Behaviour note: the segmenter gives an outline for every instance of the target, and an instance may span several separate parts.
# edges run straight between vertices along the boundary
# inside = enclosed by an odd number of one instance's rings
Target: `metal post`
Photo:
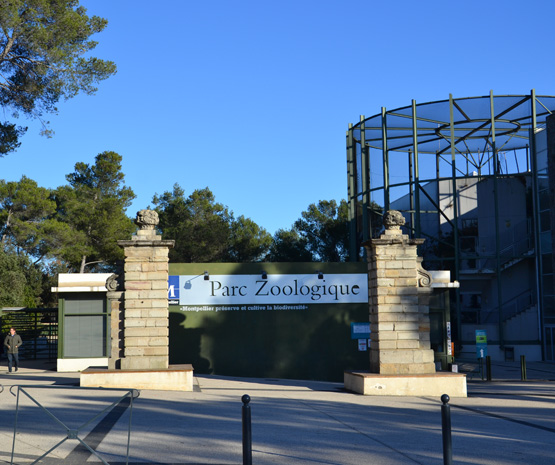
[[[413,140],[414,162],[414,170],[415,192],[415,206],[416,214],[415,219],[416,223],[412,225],[414,229],[415,237],[420,238],[421,236],[421,219],[420,194],[419,171],[419,162],[418,143],[417,132],[418,134],[416,111],[416,101],[412,99],[412,122]]]
[[[495,116],[493,91],[490,90],[490,118],[492,155],[494,178],[493,177],[494,212],[496,247],[496,272],[497,288],[498,312],[498,320],[499,342],[500,349],[503,349],[504,345],[503,323],[502,292],[501,259],[500,237],[499,216],[499,192],[498,179],[500,175],[499,164],[499,159],[496,144]]]
[[[543,341],[543,331],[542,324],[544,311],[543,308],[543,269],[541,256],[545,251],[542,250],[541,231],[540,225],[539,188],[537,150],[536,138],[537,124],[536,97],[535,90],[531,89],[531,112],[532,124],[529,137],[530,145],[530,160],[532,172],[533,211],[534,237],[534,254],[536,262],[536,271],[537,275],[536,284],[536,298],[538,309],[538,331],[543,357],[545,354],[545,345]]]
[[[526,381],[527,379],[526,366],[526,362],[525,355],[521,355],[520,357],[521,373],[521,379],[522,381]]]
[[[455,258],[455,265],[454,269],[455,273],[455,281],[459,281],[460,265],[460,250],[458,224],[458,195],[457,188],[456,165],[455,129],[454,114],[454,101],[451,93],[449,96],[450,120],[450,138],[451,160],[451,166],[453,205],[453,235]],[[457,341],[461,341],[462,337],[460,299],[460,290],[457,286],[455,290],[456,296],[457,333]]]
[[[242,396],[243,407],[242,405],[242,428],[243,450],[243,465],[252,465],[252,439],[251,416],[251,410],[249,405],[248,405],[251,399],[249,395],[246,394]]]
[[[450,398],[446,393],[441,396],[442,406],[441,405],[442,426],[443,452],[443,465],[452,465],[452,448],[451,425],[451,420],[450,407],[448,404]]]
[[[408,150],[409,178],[409,184],[408,182],[409,190],[409,199],[410,221],[410,237],[413,238],[415,237],[414,232],[415,219],[414,200],[413,177],[413,169],[412,154],[412,150],[410,149]]]
[[[348,182],[349,224],[349,261],[358,261],[358,248],[357,225],[356,202],[357,196],[356,155],[354,145],[354,141],[352,124],[350,122],[347,134],[347,166]]]
[[[384,213],[388,211],[390,207],[389,178],[389,156],[387,138],[387,115],[386,108],[382,106],[382,115],[381,119],[382,125],[382,146],[383,168],[384,184],[383,182],[384,190]]]
[[[488,381],[492,381],[491,364],[491,358],[488,354],[488,356],[486,356],[486,380]]]
[[[361,161],[362,204],[362,238],[364,242],[371,238],[369,214],[370,203],[369,166],[369,149],[366,144],[365,121],[365,115],[360,115],[360,139]]]

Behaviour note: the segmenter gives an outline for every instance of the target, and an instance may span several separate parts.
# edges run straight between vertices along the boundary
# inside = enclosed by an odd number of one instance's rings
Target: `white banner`
[[[266,280],[258,273],[257,275],[209,275],[209,279],[205,280],[203,275],[190,275],[170,276],[168,290],[168,296],[170,303],[184,306],[201,305],[211,306],[216,305],[299,304],[328,304],[351,303],[368,303],[368,281],[367,274],[325,274],[321,280],[316,274],[282,275],[274,275],[268,274]]]

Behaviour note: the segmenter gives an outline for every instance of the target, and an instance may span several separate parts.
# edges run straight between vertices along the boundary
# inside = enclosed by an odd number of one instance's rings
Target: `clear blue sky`
[[[107,30],[95,37],[99,44],[93,55],[117,62],[118,74],[101,84],[96,96],[82,96],[60,103],[58,116],[48,117],[56,134],[51,140],[40,136],[37,123],[20,120],[30,128],[19,151],[0,159],[0,178],[15,182],[25,175],[47,188],[66,184],[65,175],[72,172],[76,162],[93,163],[95,155],[109,149],[122,155],[126,182],[138,195],[128,215],[151,204],[153,195],[170,189],[177,181],[188,193],[207,186],[237,215],[246,215],[273,234],[278,228],[289,228],[308,205],[322,199],[347,198],[345,132],[349,123],[380,112],[382,105],[390,109],[428,101],[489,94],[528,94],[533,87],[540,94],[555,95],[555,72],[553,23],[555,4],[554,0],[418,1],[413,0],[346,2],[321,0],[151,1],[141,0],[88,0],[80,2],[93,14],[109,19]]]

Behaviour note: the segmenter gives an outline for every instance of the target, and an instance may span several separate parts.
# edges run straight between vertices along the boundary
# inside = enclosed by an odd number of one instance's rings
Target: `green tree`
[[[220,203],[216,202],[214,194],[207,188],[195,190],[189,197],[185,197],[184,190],[176,183],[171,192],[165,192],[161,195],[155,195],[153,201],[160,218],[159,228],[162,232],[165,239],[175,239],[175,247],[170,250],[170,261],[187,263],[202,262],[242,262],[257,261],[265,255],[271,242],[271,236],[251,220],[242,216],[236,220],[228,207]]]
[[[295,222],[294,228],[302,239],[306,242],[306,247],[311,254],[314,261],[333,262],[337,262],[346,261],[348,257],[348,206],[346,200],[341,200],[339,204],[334,200],[327,201],[323,199],[316,204],[311,204],[306,211],[302,212],[300,219]]]
[[[44,277],[40,267],[30,262],[29,258],[23,254],[18,254],[10,247],[4,248],[3,246],[0,250],[0,307],[8,306],[27,307],[34,308],[43,303],[40,297],[43,290],[42,286]]]
[[[311,253],[308,249],[308,244],[305,238],[301,237],[298,232],[298,231],[294,229],[279,229],[274,235],[266,260],[272,262],[310,262],[314,260]]]
[[[272,243],[272,236],[264,229],[259,226],[252,220],[242,215],[231,223],[231,245],[229,249],[229,261],[234,262],[255,262],[261,260],[267,253]]]
[[[61,98],[72,98],[80,92],[92,95],[97,89],[94,85],[116,73],[116,65],[112,62],[88,56],[98,43],[89,38],[106,27],[108,21],[96,16],[87,16],[86,11],[77,0],[0,0],[0,105],[16,119],[21,114],[31,118],[37,118],[43,123],[43,132],[49,135],[48,123],[42,120],[45,113],[57,113],[57,104]],[[0,124],[0,157],[19,147],[19,137],[27,130],[7,121]]]
[[[3,248],[11,247],[30,256],[37,262],[46,257],[51,256],[52,252],[69,233],[67,226],[59,223],[53,218],[56,208],[56,204],[50,197],[50,190],[38,186],[35,181],[23,176],[19,182],[7,182],[0,179],[0,224],[1,242]]]
[[[111,269],[117,260],[123,258],[123,251],[117,244],[117,240],[128,239],[136,229],[132,221],[125,213],[135,196],[132,189],[124,185],[124,175],[121,170],[121,156],[115,152],[107,151],[96,156],[95,164],[91,166],[81,162],[76,164],[74,172],[65,176],[70,185],[59,187],[54,194],[57,204],[57,219],[71,227],[71,239],[60,245],[58,256],[70,269],[84,273],[86,266],[93,270]]]

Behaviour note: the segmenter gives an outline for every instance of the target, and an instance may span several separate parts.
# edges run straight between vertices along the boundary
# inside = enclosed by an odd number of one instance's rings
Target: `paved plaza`
[[[424,397],[371,397],[345,392],[341,383],[200,376],[195,377],[194,392],[141,391],[129,407],[129,392],[78,388],[78,376],[73,373],[57,373],[44,366],[25,364],[17,373],[7,374],[4,363],[0,370],[2,420],[0,424],[0,464],[10,463],[14,438],[14,422],[19,391],[18,419],[13,464],[31,463],[69,435],[63,425],[111,464],[125,463],[129,437],[129,463],[190,464],[242,464],[241,396],[248,393],[251,398],[253,449],[253,465],[293,464],[359,465],[364,464],[397,465],[406,464],[443,465],[441,428],[440,399]],[[492,364],[492,382],[483,381],[478,373],[469,374],[468,390],[469,398],[451,398],[453,464],[508,465],[538,465],[555,464],[555,364],[527,363],[528,382],[520,381],[519,362]],[[40,464],[100,462],[73,437],[55,448]],[[103,409],[108,409],[103,418],[82,426]],[[472,364],[462,364],[463,369],[473,369]]]

